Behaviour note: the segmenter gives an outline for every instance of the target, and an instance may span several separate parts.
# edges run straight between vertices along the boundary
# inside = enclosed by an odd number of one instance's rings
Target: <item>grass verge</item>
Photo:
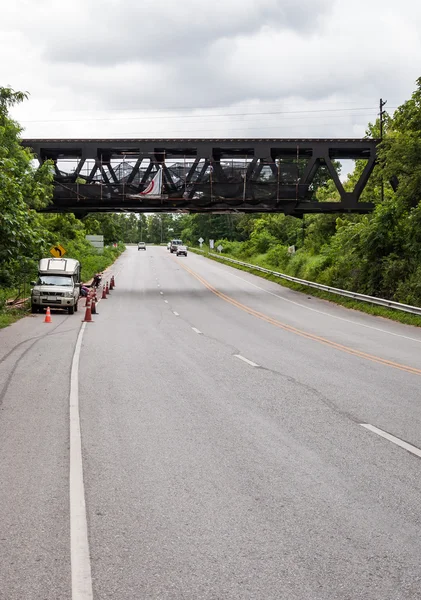
[[[28,314],[28,309],[6,309],[0,312],[0,329],[7,327]]]
[[[308,296],[316,297],[345,307],[349,309],[356,310],[374,316],[381,317],[408,325],[421,327],[421,317],[419,316],[379,306],[340,296],[291,282],[269,274],[263,273],[251,267],[246,267],[228,262],[221,258],[211,256],[206,252],[200,252],[190,246],[189,251],[234,268],[253,274],[282,286],[307,295]]]

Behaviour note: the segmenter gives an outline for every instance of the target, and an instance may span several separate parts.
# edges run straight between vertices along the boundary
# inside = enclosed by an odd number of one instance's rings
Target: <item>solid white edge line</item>
[[[351,324],[396,337],[413,341],[417,343],[421,343],[420,339],[415,338],[376,327],[356,321],[328,313],[305,305],[299,302],[291,300],[255,284],[242,277],[235,274],[230,274],[234,277],[266,293],[286,302],[300,307],[311,312],[313,312],[338,320],[346,322]],[[223,265],[227,267],[231,265]],[[229,268],[233,269],[236,267],[231,267]]]
[[[259,367],[259,365],[250,360],[246,358],[241,355],[237,354],[238,355],[233,355],[237,358],[245,362],[251,366],[255,367]]]
[[[79,407],[79,362],[83,335],[87,324],[83,323],[79,332],[72,361],[70,384],[69,407],[70,433],[70,463],[69,486],[70,510],[70,539],[72,600],[92,600],[93,596],[89,545],[83,474],[82,447]]]
[[[175,311],[173,311],[173,313],[175,316],[179,316],[179,313]]]
[[[418,448],[380,429],[370,424],[361,423],[360,425],[365,428],[395,444],[400,447],[417,456],[421,458],[421,449]]]
[[[202,334],[202,332],[198,329],[196,327],[192,327],[192,330],[198,334]]]

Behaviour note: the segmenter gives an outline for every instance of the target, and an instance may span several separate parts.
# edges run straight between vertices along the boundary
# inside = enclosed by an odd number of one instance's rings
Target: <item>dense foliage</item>
[[[59,243],[66,249],[68,256],[78,259],[82,264],[82,276],[86,281],[98,270],[102,270],[114,260],[125,246],[106,248],[101,256],[84,238],[95,227],[95,233],[102,233],[101,224],[107,229],[108,236],[112,241],[122,239],[113,235],[114,215],[106,216],[98,227],[91,219],[86,225],[71,215],[53,215],[38,213],[39,209],[45,208],[51,201],[53,190],[53,171],[48,161],[39,168],[29,150],[22,147],[20,140],[21,127],[8,116],[10,108],[26,99],[26,94],[14,91],[10,88],[0,88],[0,310],[6,301],[28,291],[28,283],[35,276],[38,259],[47,256],[51,247]]]
[[[380,150],[380,160],[361,199],[376,202],[373,214],[349,216],[327,215],[305,216],[302,220],[282,215],[262,215],[221,217],[193,216],[182,217],[183,224],[182,235],[194,244],[199,236],[216,239],[228,254],[286,272],[292,275],[363,293],[389,298],[405,303],[421,305],[421,77],[411,99],[404,103],[392,117],[386,117],[384,140]],[[320,201],[335,200],[336,192],[331,182],[326,181],[316,192]],[[348,177],[344,187],[350,189],[356,182],[364,166],[363,161],[357,161],[355,169]],[[378,123],[369,126],[367,135],[379,137]],[[395,193],[389,183],[392,178],[399,182]],[[288,246],[296,246],[296,254],[288,254]],[[384,199],[381,203],[381,184],[383,179]]]

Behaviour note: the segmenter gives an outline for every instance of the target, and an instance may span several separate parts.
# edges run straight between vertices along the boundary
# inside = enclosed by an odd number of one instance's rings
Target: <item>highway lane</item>
[[[416,329],[362,315],[313,299],[196,256],[176,259],[160,247],[141,252],[130,247],[118,263],[117,287],[99,307],[100,313],[84,332],[79,366],[79,390],[85,489],[94,598],[178,598],[399,599],[418,598],[421,590],[419,559],[421,544],[419,458],[360,426],[369,422],[420,447],[420,377],[417,373],[420,335]],[[0,598],[70,598],[68,486],[68,423],[69,369],[81,319],[57,315],[64,333],[44,336],[32,349],[24,339],[42,333],[39,317],[27,319],[0,333],[0,347],[12,348],[11,332],[16,331],[17,357],[29,347],[13,373],[13,353],[0,365],[2,378],[10,378],[0,414],[0,477],[9,484],[1,490],[0,542],[13,563],[0,570]],[[278,323],[410,368],[406,371],[362,357],[280,327]]]
[[[225,301],[214,294],[211,300],[205,286],[198,281],[197,292],[208,298],[206,303],[197,302],[191,307],[190,294],[178,294],[177,305],[181,312],[195,322],[198,328],[230,344],[237,344],[243,353],[258,364],[274,370],[281,370],[285,375],[299,380],[331,399],[334,406],[359,420],[372,422],[407,439],[416,445],[420,445],[419,436],[421,416],[419,385],[419,376],[407,377],[406,372],[392,367],[385,367],[362,356],[366,353],[373,358],[421,371],[421,333],[418,329],[345,309],[337,305],[301,294],[254,276],[208,260],[202,257],[190,254],[188,263],[181,258],[177,259],[170,285],[175,285],[179,277],[178,269],[184,267],[201,277],[217,291],[228,297]],[[252,316],[244,321],[242,313],[248,308],[281,325],[294,327],[298,332],[286,331],[280,327]],[[300,333],[308,333],[317,339],[304,342]],[[360,356],[350,356],[346,349],[355,350]],[[240,307],[232,307],[229,298],[239,303]],[[335,345],[343,346],[345,351],[338,351]],[[323,341],[332,342],[334,346],[326,345]],[[228,309],[230,318],[225,318]],[[172,295],[171,286],[167,292]]]

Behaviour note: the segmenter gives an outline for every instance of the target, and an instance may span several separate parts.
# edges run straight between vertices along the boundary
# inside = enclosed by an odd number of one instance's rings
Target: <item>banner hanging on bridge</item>
[[[142,198],[146,197],[151,198],[160,198],[162,194],[162,183],[163,179],[162,174],[162,167],[159,167],[158,171],[147,187],[141,192],[137,194],[133,195],[129,195],[130,198]]]

